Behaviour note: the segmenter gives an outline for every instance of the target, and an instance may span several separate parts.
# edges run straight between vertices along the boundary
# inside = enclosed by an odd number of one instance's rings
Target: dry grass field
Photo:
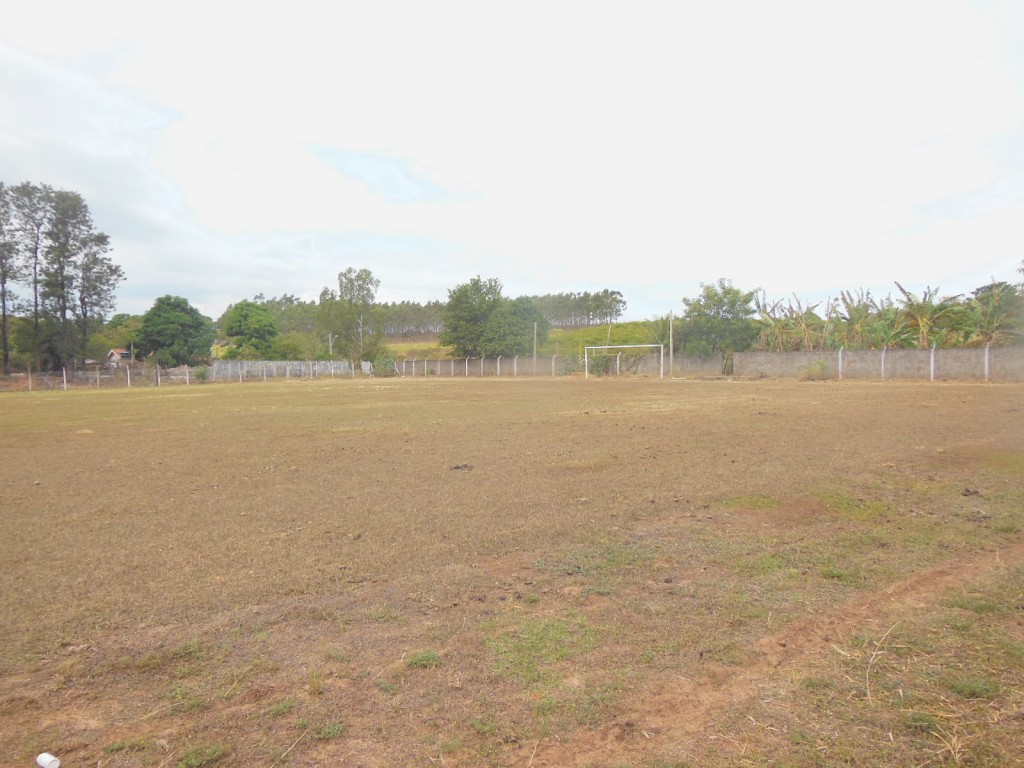
[[[56,753],[65,768],[244,766],[570,766],[657,768],[676,766],[1024,765],[1024,386],[955,383],[475,379],[359,380],[0,394],[0,763],[28,767],[39,752]]]

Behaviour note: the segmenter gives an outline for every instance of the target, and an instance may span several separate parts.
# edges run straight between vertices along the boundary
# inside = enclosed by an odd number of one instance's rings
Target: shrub
[[[378,377],[389,377],[397,375],[397,371],[394,358],[392,354],[385,352],[377,356],[373,361],[374,375]]]

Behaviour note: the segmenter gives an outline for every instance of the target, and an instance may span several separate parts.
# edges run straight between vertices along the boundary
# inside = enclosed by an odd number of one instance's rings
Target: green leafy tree
[[[753,346],[759,335],[758,326],[751,317],[756,313],[753,304],[757,291],[744,292],[734,287],[727,279],[720,279],[714,284],[701,284],[701,295],[695,299],[683,298],[684,310],[680,332],[680,344],[688,353],[696,355],[720,355],[727,360],[733,352],[748,350]]]
[[[216,333],[212,321],[203,315],[184,298],[167,295],[156,300],[153,306],[143,317],[138,336],[138,349],[142,356],[152,355],[159,364],[169,366],[201,364],[209,360],[211,347]]]
[[[531,298],[521,297],[513,300],[502,300],[490,315],[481,338],[481,351],[484,355],[495,356],[511,356],[522,355],[532,352],[536,330],[536,338],[538,346],[547,341],[548,323],[544,316]]]
[[[53,214],[53,188],[47,185],[35,185],[28,181],[11,188],[11,202],[15,217],[15,235],[21,258],[26,268],[31,292],[32,325],[29,339],[32,352],[38,358],[39,339],[41,334],[42,306],[42,288],[46,232]]]
[[[339,329],[343,342],[348,348],[350,357],[360,360],[372,360],[375,356],[380,343],[375,343],[368,349],[368,337],[377,324],[370,320],[379,320],[379,316],[370,314],[381,282],[367,268],[357,270],[350,267],[338,274],[339,289],[337,297],[344,311],[345,322],[343,327]]]
[[[270,309],[264,305],[245,300],[233,305],[226,311],[222,319],[222,329],[226,336],[233,341],[231,356],[250,359],[259,359],[267,356],[278,334],[278,328]]]
[[[119,313],[112,316],[103,329],[110,348],[116,348],[134,351],[137,347],[139,334],[142,324],[143,316],[124,313]]]
[[[904,316],[908,327],[914,332],[917,348],[926,349],[937,343],[943,342],[948,335],[950,328],[955,325],[958,313],[963,309],[955,297],[937,298],[938,289],[927,288],[920,297],[904,288],[900,283],[895,282],[902,296],[901,312]]]
[[[27,285],[31,294],[29,305],[31,316],[30,332],[19,329],[18,340],[21,352],[35,358],[37,365],[44,362],[60,366],[90,354],[90,336],[103,325],[104,318],[113,310],[116,286],[124,279],[123,271],[109,258],[110,241],[107,235],[95,229],[88,206],[80,194],[25,182],[10,189],[0,183],[0,299],[12,300],[11,281]],[[0,335],[7,343],[9,330],[5,313],[12,308],[0,306]],[[4,343],[5,367],[9,365],[10,347]]]
[[[964,309],[964,318],[966,326],[966,343],[970,345],[1006,345],[1019,343],[1024,335],[1024,294],[1013,286],[1005,282],[995,282],[975,290],[971,299]]]
[[[123,349],[133,353],[137,348],[138,331],[141,326],[142,316],[118,313],[100,327],[99,325],[90,336],[89,345],[86,351],[88,357],[95,360],[103,359],[111,349]]]
[[[476,357],[484,355],[484,337],[490,317],[502,303],[502,284],[496,277],[485,280],[477,276],[469,281],[450,290],[448,301],[444,309],[444,329],[440,335],[441,344],[451,347],[455,355],[463,357]]]
[[[16,238],[13,206],[10,190],[0,181],[0,347],[2,347],[2,365],[4,374],[10,373],[11,350],[10,345],[12,315],[17,305],[17,297],[13,286],[22,279],[24,272],[22,262],[19,257],[18,242]]]
[[[876,305],[869,292],[859,288],[856,293],[841,290],[839,298],[833,301],[829,311],[834,320],[833,333],[835,346],[857,349],[865,348],[868,344],[873,315],[876,310]]]
[[[89,210],[83,198],[78,193],[60,190],[51,195],[52,213],[46,235],[45,259],[42,274],[41,297],[46,328],[44,335],[46,356],[55,364],[64,365],[85,353],[91,331],[113,307],[115,286],[124,279],[122,270],[106,255],[110,248],[108,235],[95,230]]]
[[[903,348],[913,346],[914,336],[914,330],[910,325],[907,315],[903,313],[890,296],[880,300],[872,300],[875,310],[870,319],[866,335],[867,347],[875,349],[884,349]]]

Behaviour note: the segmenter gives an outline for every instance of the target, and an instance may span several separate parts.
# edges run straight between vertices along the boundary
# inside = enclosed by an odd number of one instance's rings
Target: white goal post
[[[585,378],[589,378],[589,362],[591,350],[615,350],[645,348],[658,348],[660,351],[660,378],[664,378],[664,344],[636,344],[634,345],[622,345],[588,346],[585,347]]]

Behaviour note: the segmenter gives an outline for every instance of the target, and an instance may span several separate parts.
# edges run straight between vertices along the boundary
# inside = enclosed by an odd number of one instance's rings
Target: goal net
[[[636,345],[620,345],[586,346],[584,358],[585,368],[585,378],[589,378],[592,360],[600,356],[611,356],[615,374],[619,376],[621,372],[622,356],[622,350],[632,349],[636,350],[645,349],[650,349],[652,354],[654,349],[659,350],[659,378],[664,378],[664,344],[638,344]]]

